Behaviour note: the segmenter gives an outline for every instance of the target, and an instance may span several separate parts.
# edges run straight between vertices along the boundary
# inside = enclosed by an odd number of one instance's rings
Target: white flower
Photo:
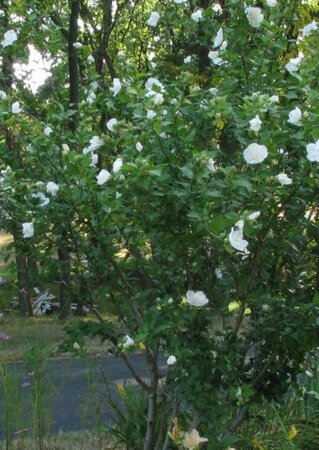
[[[314,21],[312,21],[312,22],[305,26],[302,30],[302,36],[305,37],[309,36],[312,32],[318,29],[317,23]]]
[[[160,17],[160,15],[156,12],[152,12],[147,22],[148,25],[152,27],[156,27],[159,21]]]
[[[31,153],[33,152],[33,146],[31,143],[26,146],[26,150]]]
[[[6,47],[12,45],[14,41],[18,40],[17,39],[17,35],[15,31],[13,30],[8,30],[8,31],[4,33],[4,38],[1,42],[2,47]]]
[[[260,145],[257,143],[252,143],[245,149],[243,154],[245,161],[249,164],[258,164],[262,162],[266,159],[268,155],[268,151],[266,146],[262,145]]]
[[[121,58],[125,58],[126,55],[124,51],[119,51],[117,54],[118,57]]]
[[[50,202],[49,198],[45,196],[42,192],[38,192],[40,193],[36,193],[32,194],[33,199],[34,198],[38,198],[40,201],[39,206],[42,207],[46,206]]]
[[[87,58],[87,61],[90,65],[90,63],[94,63],[95,61],[94,57],[91,55],[90,54]]]
[[[121,91],[122,87],[120,79],[116,78],[114,78],[113,81],[113,85],[110,90],[114,93],[113,94],[114,97]]]
[[[139,142],[137,142],[135,146],[137,151],[139,152],[143,149],[143,145]]]
[[[94,92],[96,92],[97,91],[99,87],[99,83],[96,81],[95,81],[91,83],[90,86],[90,90]]]
[[[165,92],[163,91],[165,90],[163,85],[157,78],[151,77],[145,82],[145,87],[147,91],[151,91],[153,89],[153,85],[154,85],[160,88],[161,92]]]
[[[94,102],[96,98],[96,96],[94,92],[90,92],[88,96],[86,102],[87,100],[87,104],[92,105]]]
[[[73,42],[73,47],[77,49],[81,49],[83,46],[83,44],[79,42],[75,42],[74,44]]]
[[[167,360],[167,365],[171,366],[175,364],[177,361],[176,357],[174,355],[170,355]]]
[[[209,91],[213,96],[214,94],[214,96],[218,94],[218,89],[213,87],[214,88],[210,88]]]
[[[277,0],[267,0],[266,3],[268,7],[273,8],[271,7],[276,7],[277,5]]]
[[[145,97],[154,97],[152,96],[156,95],[156,91],[150,90],[145,93]]]
[[[43,131],[46,136],[49,137],[50,135],[53,131],[51,127],[48,126],[44,128],[44,131]]]
[[[97,184],[99,185],[103,185],[105,183],[110,179],[111,175],[109,171],[105,169],[102,169],[97,176]]]
[[[184,58],[184,63],[187,64],[191,63],[192,57],[190,56],[188,56]]]
[[[216,162],[211,158],[210,158],[207,163],[207,168],[213,173],[215,173],[217,170]]]
[[[291,185],[293,181],[292,180],[292,179],[288,177],[285,173],[281,173],[276,176],[276,177],[280,184],[283,185]]]
[[[255,211],[257,212],[252,213],[247,216],[247,218],[251,220],[255,220],[258,219],[261,213],[260,211]]]
[[[109,120],[106,124],[107,128],[111,131],[114,132],[117,125],[117,119],[113,118]]]
[[[97,154],[92,153],[91,157],[91,161],[90,165],[91,167],[95,167],[96,166],[98,162],[98,158],[99,158]]]
[[[312,162],[319,162],[319,139],[316,143],[312,143],[308,144],[306,148],[307,152],[307,159]]]
[[[301,110],[297,107],[289,113],[289,116],[288,123],[290,123],[297,126],[302,126],[301,119],[302,121],[302,114]]]
[[[89,144],[89,148],[88,146],[85,150],[84,148],[83,151],[84,154],[95,151],[104,145],[104,140],[98,136],[94,136],[90,139]]]
[[[274,95],[270,97],[269,100],[271,103],[278,103],[279,101],[279,97],[278,95]]]
[[[64,144],[66,143],[62,144],[62,149],[64,153],[68,153],[70,150],[69,146],[67,145],[69,144]]]
[[[218,279],[223,279],[223,273],[221,269],[220,268],[216,268],[215,270],[215,274]]]
[[[23,237],[25,238],[29,238],[34,236],[34,226],[32,222],[25,222],[27,223],[23,223],[22,226]]]
[[[259,28],[264,18],[264,17],[260,8],[258,7],[246,7],[245,11],[247,19],[250,25],[255,28]]]
[[[259,115],[256,115],[253,119],[249,121],[251,131],[258,132],[261,128],[262,121],[260,120]]]
[[[215,36],[213,47],[216,48],[221,46],[223,42],[223,32],[222,28],[220,28],[217,33],[216,38]]]
[[[215,3],[212,5],[212,9],[216,14],[221,15],[223,11],[221,5],[219,3]]]
[[[159,93],[155,93],[155,95],[153,97],[153,103],[156,105],[160,105],[164,102],[164,98],[163,94]]]
[[[202,443],[208,442],[208,439],[206,438],[201,437],[196,429],[193,429],[190,433],[186,432],[182,441],[183,447],[190,450],[194,450],[198,449],[199,445]]]
[[[200,307],[206,305],[209,301],[204,292],[200,291],[196,291],[188,290],[186,294],[186,302],[193,306]]]
[[[220,52],[211,50],[208,54],[209,60],[210,58],[213,63],[213,64],[217,65],[221,65],[223,62],[223,60],[219,57],[219,53]]]
[[[242,399],[242,391],[241,387],[238,387],[237,391],[235,395],[237,399]]]
[[[123,348],[127,349],[128,348],[135,345],[135,343],[133,339],[127,335],[124,338]]]
[[[200,21],[203,19],[203,10],[201,9],[200,9],[196,10],[196,11],[192,13],[191,17],[194,21],[198,23]]]
[[[291,58],[287,64],[285,65],[285,69],[290,73],[294,73],[298,71],[299,70],[299,66],[301,62],[301,57],[296,57],[298,58]]]
[[[46,188],[47,192],[53,196],[57,196],[56,195],[59,190],[59,185],[54,182],[48,182],[46,186]]]
[[[7,96],[7,95],[4,91],[0,90],[0,100],[6,100]]]
[[[243,220],[239,220],[235,225],[235,227],[232,227],[228,237],[230,243],[232,247],[241,252],[244,252],[246,255],[250,253],[247,249],[248,243],[249,245],[248,241],[244,240],[243,237],[243,232],[244,224]]]
[[[18,101],[16,103],[15,101],[12,105],[12,112],[13,114],[17,114],[21,112],[23,110],[20,107],[20,105]]]
[[[156,112],[153,110],[147,110],[147,119],[151,120],[156,116]]]
[[[113,168],[112,166],[113,173],[118,173],[121,169],[123,165],[123,163],[122,158],[118,157],[113,163]]]
[[[227,48],[228,44],[227,40],[223,41],[223,42],[220,48],[220,51],[223,51]]]

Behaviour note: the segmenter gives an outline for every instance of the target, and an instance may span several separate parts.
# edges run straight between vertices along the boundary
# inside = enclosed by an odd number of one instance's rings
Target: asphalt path
[[[84,360],[80,359],[49,359],[43,369],[36,368],[34,372],[23,363],[8,366],[5,384],[11,393],[6,401],[2,383],[2,391],[0,395],[0,440],[5,437],[6,410],[11,434],[30,433],[36,422],[40,423],[46,434],[57,434],[62,432],[96,428],[112,422],[112,414],[107,405],[105,379],[111,388],[112,398],[119,406],[121,402],[116,389],[117,384],[134,383],[132,376],[124,361],[120,358],[115,356],[101,356],[93,359]],[[136,371],[142,378],[147,380],[148,375],[143,354],[133,354],[128,358]],[[165,362],[163,357],[160,363],[161,370],[165,371]]]

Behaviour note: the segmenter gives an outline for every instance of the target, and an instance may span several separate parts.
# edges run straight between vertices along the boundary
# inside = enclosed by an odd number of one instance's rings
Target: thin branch
[[[125,362],[127,366],[134,378],[137,382],[146,392],[151,393],[152,391],[152,387],[147,384],[137,373],[134,368],[131,364],[126,355],[127,354],[120,354],[121,357]]]
[[[69,33],[67,29],[65,29],[62,21],[60,16],[59,15],[56,11],[54,11],[50,14],[50,18],[55,25],[58,26],[62,34],[66,41],[70,40],[69,39]]]
[[[248,412],[250,405],[251,404],[247,403],[246,404],[242,406],[237,414],[232,421],[228,429],[223,435],[223,437],[229,436],[229,435],[233,434],[236,430],[247,418]]]

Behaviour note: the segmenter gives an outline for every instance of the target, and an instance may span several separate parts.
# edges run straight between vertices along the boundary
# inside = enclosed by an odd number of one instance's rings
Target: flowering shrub
[[[284,2],[266,1],[262,6],[231,1],[218,3],[199,1],[194,9],[189,1],[174,0],[155,9],[155,2],[146,2],[146,11],[126,9],[123,17],[135,23],[127,32],[140,42],[140,58],[128,38],[126,48],[115,54],[121,44],[115,39],[109,43],[108,70],[99,71],[98,52],[91,54],[85,31],[80,32],[71,46],[83,71],[77,102],[69,104],[64,79],[60,78],[61,90],[52,92],[47,104],[42,104],[45,87],[33,96],[29,106],[22,90],[5,92],[1,99],[1,126],[8,131],[19,151],[16,158],[8,137],[1,147],[3,166],[1,227],[13,232],[20,248],[47,265],[53,248],[68,250],[59,268],[65,286],[69,287],[68,269],[80,277],[91,300],[104,285],[104,301],[111,305],[126,331],[122,335],[112,323],[83,323],[70,333],[71,342],[82,346],[81,335],[98,335],[113,342],[114,352],[126,359],[127,351],[143,350],[150,374],[147,382],[132,372],[149,397],[144,450],[169,449],[173,419],[186,413],[191,418],[177,444],[191,449],[205,442],[210,449],[226,448],[241,441],[236,429],[248,418],[248,408],[259,402],[280,397],[301,371],[305,356],[316,348],[318,336],[318,211],[315,197],[318,179],[317,49],[319,36],[316,22],[302,23],[312,9],[293,0]],[[29,26],[27,20],[18,34],[2,35],[9,52]],[[165,353],[169,369],[165,375],[159,369],[158,354]],[[46,33],[56,35],[54,16]],[[113,22],[118,33],[123,32],[123,22]],[[52,58],[58,53],[53,44],[49,46]],[[36,16],[43,21],[46,14],[39,9]],[[19,93],[21,104],[11,102]],[[57,61],[56,76],[63,67]],[[149,43],[143,54],[143,39]],[[30,38],[43,50],[33,34]]]

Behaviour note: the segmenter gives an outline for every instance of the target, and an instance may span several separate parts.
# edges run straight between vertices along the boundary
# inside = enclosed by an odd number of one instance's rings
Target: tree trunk
[[[70,314],[71,307],[71,303],[70,299],[71,295],[70,288],[71,281],[70,272],[71,272],[69,251],[64,247],[60,247],[58,250],[58,255],[61,269],[60,288],[60,293],[59,297],[60,301],[60,319],[64,320],[68,318]]]
[[[146,357],[149,371],[150,381],[150,391],[148,395],[148,402],[147,425],[146,434],[145,434],[143,450],[154,450],[156,442],[156,437],[155,432],[156,428],[157,408],[158,382],[159,379],[158,374],[157,359],[155,355],[150,349],[146,348]]]
[[[33,316],[33,312],[32,301],[28,268],[27,257],[21,253],[20,254],[19,245],[16,245],[15,246],[15,256],[17,272],[18,289],[19,315],[24,316],[29,315],[30,317]],[[16,243],[16,238],[14,238],[14,242]]]
[[[79,98],[79,71],[77,50],[74,45],[78,38],[78,23],[80,7],[80,0],[69,0],[70,10],[69,29],[66,35],[68,39],[68,59],[69,81],[69,107],[74,110],[74,114],[70,116],[69,127],[72,133],[75,133],[77,128],[77,114]],[[64,237],[65,242],[60,245],[58,249],[58,255],[61,269],[60,288],[59,300],[60,302],[60,318],[64,320],[70,315],[71,307],[71,268],[69,251],[66,244],[67,238],[67,232],[62,226],[61,234],[61,238]]]
[[[18,233],[13,233],[14,237],[15,256],[16,264],[18,288],[19,314],[23,316],[29,315],[33,315],[28,268],[28,263],[27,258],[21,251],[19,243],[21,239]],[[2,78],[0,83],[0,87],[7,93],[10,95],[12,91],[13,76],[14,72],[13,67],[13,58],[11,53],[6,51],[2,51]],[[20,166],[17,147],[14,137],[10,128],[5,129],[5,142],[11,165],[14,169]],[[9,19],[8,2],[1,2],[1,7],[5,13],[0,18],[0,23],[1,29],[6,30],[9,28]],[[13,224],[12,228],[15,229],[15,219],[13,216]]]
[[[74,43],[77,42],[78,36],[78,22],[80,7],[80,0],[71,0],[71,8],[69,25],[68,42],[68,55],[69,77],[69,104],[70,108],[75,110],[75,113],[70,117],[70,121],[69,126],[71,131],[75,134],[77,127],[77,111],[79,99],[79,71],[77,50],[74,46]]]

